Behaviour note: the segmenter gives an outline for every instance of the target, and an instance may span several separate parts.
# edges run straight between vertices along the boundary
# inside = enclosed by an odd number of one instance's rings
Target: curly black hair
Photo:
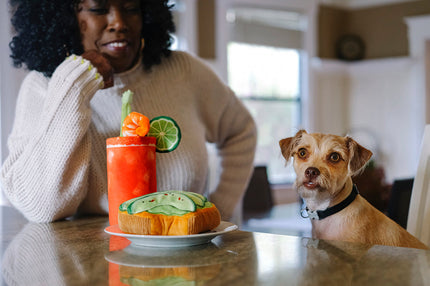
[[[77,5],[81,0],[10,0],[13,13],[11,21],[16,33],[9,45],[14,66],[20,68],[24,63],[27,69],[42,72],[45,76],[50,77],[59,64],[63,61],[68,53],[81,55],[84,51],[81,41],[81,37],[76,14]],[[171,9],[173,5],[169,5],[167,0],[141,0],[142,16],[142,37],[145,41],[143,62],[145,69],[149,70],[152,66],[160,63],[163,56],[168,57],[171,52],[170,47],[173,40],[171,35],[175,30]]]

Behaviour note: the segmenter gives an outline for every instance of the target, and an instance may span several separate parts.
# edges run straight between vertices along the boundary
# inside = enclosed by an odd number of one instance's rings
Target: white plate
[[[238,226],[229,222],[222,221],[219,226],[212,230],[207,232],[198,234],[177,236],[151,235],[144,235],[128,234],[123,232],[119,229],[118,225],[109,226],[105,228],[105,232],[111,235],[117,236],[124,237],[130,240],[134,245],[152,247],[181,247],[197,245],[208,243],[214,238],[219,235],[227,233],[238,229]]]

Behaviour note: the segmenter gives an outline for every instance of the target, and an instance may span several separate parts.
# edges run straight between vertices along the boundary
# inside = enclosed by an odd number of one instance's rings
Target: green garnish
[[[133,92],[129,90],[128,90],[123,93],[122,98],[121,118],[121,123],[120,134],[121,138],[123,136],[122,131],[122,125],[124,121],[124,120],[131,112],[131,105],[133,98]]]
[[[181,140],[181,132],[179,127],[177,123],[171,118],[167,116],[161,116],[153,118],[150,122],[150,129],[148,133],[148,136],[156,137],[156,151],[162,153],[171,152],[177,148]]]

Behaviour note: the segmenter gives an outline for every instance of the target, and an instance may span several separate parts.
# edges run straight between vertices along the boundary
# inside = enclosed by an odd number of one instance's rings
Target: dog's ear
[[[356,142],[356,141],[349,137],[347,137],[347,145],[349,152],[350,158],[349,165],[349,169],[352,175],[358,173],[365,165],[371,157],[373,153]]]
[[[295,137],[290,137],[282,139],[279,141],[279,145],[281,149],[281,152],[284,158],[288,161],[292,154],[291,155],[292,148],[291,143],[294,138]]]
[[[303,133],[308,133],[304,130],[299,130],[294,137],[290,137],[282,139],[279,142],[279,146],[280,146],[283,157],[288,161],[292,155],[292,151],[294,146],[295,146],[295,142],[297,142],[301,137]]]

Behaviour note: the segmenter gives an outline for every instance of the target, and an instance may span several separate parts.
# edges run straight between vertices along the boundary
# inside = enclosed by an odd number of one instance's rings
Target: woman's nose
[[[108,30],[112,32],[120,31],[122,32],[127,30],[128,29],[125,16],[119,9],[113,9],[112,8],[108,16],[109,23]]]

